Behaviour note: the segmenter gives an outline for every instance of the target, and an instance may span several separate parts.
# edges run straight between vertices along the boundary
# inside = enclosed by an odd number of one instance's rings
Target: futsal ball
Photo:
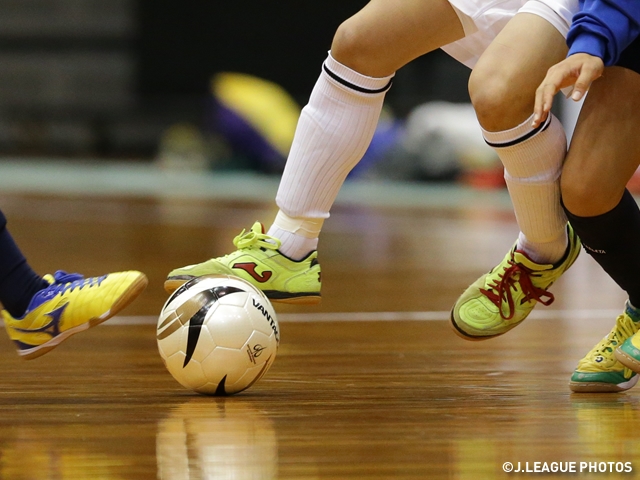
[[[226,395],[237,393],[250,387],[266,373],[274,361],[279,343],[279,327],[275,312],[269,300],[261,291],[246,281],[237,277],[220,275],[210,275],[196,278],[184,284],[169,297],[162,309],[157,326],[157,341],[159,352],[167,369],[180,384],[187,388],[203,394]]]

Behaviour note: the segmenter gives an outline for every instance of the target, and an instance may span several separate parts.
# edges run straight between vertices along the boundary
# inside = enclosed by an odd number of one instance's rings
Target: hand
[[[537,127],[546,119],[551,108],[554,95],[563,88],[573,86],[571,93],[567,96],[576,101],[582,99],[593,81],[602,75],[604,68],[604,64],[601,58],[584,53],[578,53],[568,57],[549,69],[546,76],[536,91],[532,127]]]

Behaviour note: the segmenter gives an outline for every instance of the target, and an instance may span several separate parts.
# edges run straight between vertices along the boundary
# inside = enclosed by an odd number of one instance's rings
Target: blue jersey
[[[581,11],[574,16],[572,25],[567,37],[567,43],[569,47],[569,55],[577,53],[587,53],[602,58],[606,67],[616,64],[622,52],[640,33],[640,0],[580,0]]]

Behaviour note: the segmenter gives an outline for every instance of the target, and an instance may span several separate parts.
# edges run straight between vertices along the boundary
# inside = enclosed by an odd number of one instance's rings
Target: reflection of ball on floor
[[[275,312],[270,302],[262,292],[249,283],[239,278],[230,276],[203,276],[190,281],[174,292],[164,305],[158,320],[157,341],[160,354],[167,368],[176,380],[188,389],[207,394],[226,395],[239,392],[251,386],[267,372],[275,358],[279,342],[279,328]]]
[[[194,397],[191,401],[172,409],[169,416],[158,423],[158,429],[156,437],[156,454],[159,479],[275,479],[278,475],[278,445],[273,421],[244,398],[224,399],[210,399]]]

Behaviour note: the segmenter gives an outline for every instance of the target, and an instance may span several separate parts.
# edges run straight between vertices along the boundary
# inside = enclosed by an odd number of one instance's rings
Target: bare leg
[[[564,203],[570,220],[581,239],[585,248],[612,278],[628,293],[631,303],[636,307],[640,307],[640,213],[637,204],[629,192],[625,191],[626,185],[640,163],[640,137],[637,132],[640,121],[640,75],[630,70],[618,67],[607,68],[602,78],[593,83],[581,111],[562,176],[562,191]]]
[[[532,114],[536,89],[551,66],[560,61],[566,56],[567,48],[563,37],[558,30],[543,18],[529,13],[523,13],[515,16],[498,35],[479,60],[471,75],[469,83],[469,91],[480,122],[484,129],[494,132],[510,129],[522,123]]]
[[[640,75],[624,68],[613,67],[605,70],[605,74],[593,84],[583,106],[572,138],[572,142],[562,174],[562,191],[564,204],[574,214],[585,217],[599,215],[610,211],[619,203],[628,182],[640,163],[640,136],[637,129],[640,124]]]
[[[462,38],[464,33],[457,15],[447,0],[373,0],[360,11],[340,25],[335,35],[331,48],[334,58],[344,65],[366,76],[377,77],[389,76],[415,58]]]

